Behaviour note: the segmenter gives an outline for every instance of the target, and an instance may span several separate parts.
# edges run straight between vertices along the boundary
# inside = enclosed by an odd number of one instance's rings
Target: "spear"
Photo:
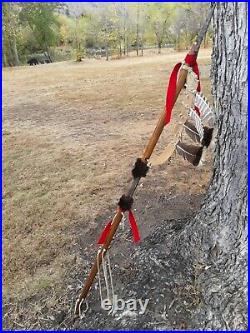
[[[122,221],[123,215],[121,209],[118,209],[112,221],[111,226],[106,238],[99,251],[96,259],[87,278],[78,298],[76,302],[75,309],[75,315],[76,317],[80,316],[80,308],[83,300],[85,300],[97,274],[99,270],[102,260],[110,246],[111,243],[121,221]],[[141,158],[141,162],[147,164],[147,162],[150,158],[158,141],[163,130],[166,124],[166,111],[165,108],[160,116],[156,126],[145,148]],[[200,30],[193,45],[188,53],[189,56],[197,57],[202,41],[208,29],[213,13],[215,7],[215,3],[212,3],[211,6],[210,11],[203,26]],[[174,97],[172,103],[172,107],[173,107],[181,91],[185,84],[188,75],[188,71],[185,67],[180,69],[176,86]],[[127,198],[132,198],[142,176],[134,177],[134,178],[130,187],[124,197]]]

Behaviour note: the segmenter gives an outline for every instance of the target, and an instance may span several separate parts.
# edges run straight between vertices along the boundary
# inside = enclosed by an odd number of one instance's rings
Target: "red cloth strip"
[[[196,106],[194,106],[195,113],[196,112],[200,118],[201,113],[200,115],[200,111],[198,107]]]
[[[104,244],[109,233],[111,228],[112,220],[107,223],[109,224],[107,224],[102,232],[100,237],[97,243],[100,245]]]
[[[185,61],[185,63],[189,66],[193,68],[194,67],[196,63],[197,55],[195,54],[187,54],[184,61]]]
[[[132,231],[134,242],[136,243],[140,241],[140,237],[139,230],[137,225],[136,220],[132,211],[130,209],[129,212],[129,218],[130,226]]]
[[[179,70],[181,66],[181,63],[177,63],[171,73],[167,90],[165,108],[166,112],[165,125],[166,125],[170,122],[171,118],[172,110],[174,105],[174,101],[176,90],[177,77]],[[197,76],[198,80],[199,80],[199,70],[198,65],[196,61],[197,55],[195,54],[187,54],[185,58],[185,62],[188,66],[192,67],[193,70]],[[201,90],[200,81],[199,81],[197,87],[197,91],[199,92]],[[195,106],[195,111],[196,111],[199,116],[200,114],[200,110],[196,107]]]
[[[170,76],[167,92],[166,97],[165,109],[166,113],[165,124],[166,125],[170,122],[171,118],[172,111],[174,104],[174,99],[176,91],[176,87],[177,75],[179,70],[181,66],[181,63],[177,63],[174,68]]]
[[[196,75],[197,75],[197,76],[199,80],[199,70],[198,65],[196,59],[197,59],[197,55],[195,54],[187,54],[184,61],[185,61],[185,62],[188,66],[192,67],[193,70]],[[201,88],[200,86],[200,82],[199,82],[197,87],[197,91],[200,92]]]
[[[136,243],[140,241],[140,237],[139,230],[137,225],[136,220],[132,211],[130,209],[128,213],[129,221],[130,225],[134,241]],[[111,229],[112,221],[111,219],[105,227],[101,234],[99,239],[97,243],[100,245],[104,244],[106,240]]]
[[[196,89],[198,92],[201,91],[200,78],[200,73],[198,65],[196,59],[197,59],[197,55],[195,54],[187,54],[185,59],[185,63],[189,66],[193,68],[193,70],[197,76],[197,77],[199,81]],[[194,108],[195,111],[198,115],[199,117],[201,114],[199,109],[196,105]]]

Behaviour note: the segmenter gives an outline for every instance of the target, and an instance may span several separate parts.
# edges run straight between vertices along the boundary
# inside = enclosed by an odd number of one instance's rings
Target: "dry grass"
[[[10,299],[22,301],[28,297],[53,291],[58,292],[65,287],[67,273],[75,265],[76,257],[75,248],[77,240],[76,236],[80,233],[83,240],[88,247],[88,231],[96,227],[96,219],[110,209],[111,213],[127,182],[129,171],[136,157],[140,155],[164,105],[165,93],[169,72],[177,59],[183,59],[184,53],[170,55],[151,56],[106,62],[102,60],[87,60],[79,64],[68,62],[3,70],[3,295],[6,302]],[[164,191],[164,187],[177,186],[177,193],[201,193],[210,176],[210,169],[209,165],[192,178],[193,169],[179,158],[168,169],[167,178],[165,169],[160,169],[152,175],[162,177],[162,183],[155,191]],[[209,93],[209,74],[210,52],[201,50],[200,61],[203,78],[204,93]],[[162,147],[171,133],[166,130],[159,146]],[[54,300],[52,295],[47,302]]]

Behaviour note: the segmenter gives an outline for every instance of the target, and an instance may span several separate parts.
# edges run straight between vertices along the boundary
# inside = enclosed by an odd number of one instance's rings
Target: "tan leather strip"
[[[174,152],[176,147],[177,142],[178,143],[181,133],[183,129],[183,125],[185,121],[184,119],[182,120],[180,120],[180,122],[174,126],[173,132],[171,134],[171,138],[168,144],[161,154],[157,156],[152,157],[149,162],[150,162],[152,166],[158,166],[163,164],[166,162],[167,162]]]

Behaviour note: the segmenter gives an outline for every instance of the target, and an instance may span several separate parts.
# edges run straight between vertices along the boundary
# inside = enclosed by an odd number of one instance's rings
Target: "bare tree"
[[[13,65],[18,67],[19,63],[19,56],[18,54],[16,38],[17,32],[18,10],[19,10],[18,5],[11,3],[7,3],[3,4],[3,35],[4,35],[2,40],[3,42],[3,55],[5,66],[7,63],[11,66]]]
[[[247,329],[247,323],[247,177],[247,95],[248,81],[247,70],[248,66],[247,51],[248,46],[247,3],[230,3],[218,2],[214,17],[214,40],[212,65],[213,92],[217,117],[218,138],[215,151],[214,170],[213,178],[207,196],[200,213],[192,226],[194,234],[190,238],[191,243],[195,242],[197,247],[195,251],[198,259],[212,266],[199,277],[203,290],[206,311],[211,315],[205,328],[222,329]]]
[[[205,329],[247,329],[247,90],[248,86],[247,65],[248,32],[247,19],[247,3],[228,3],[218,2],[216,6],[213,25],[214,29],[214,41],[212,61],[212,72],[213,92],[217,121],[217,144],[215,150],[214,171],[211,183],[205,200],[197,217],[185,229],[181,237],[180,247],[185,258],[192,257],[199,272],[196,280],[202,291],[202,303],[197,311],[197,327]]]
[[[140,5],[141,4],[137,3],[136,16],[136,51],[138,57],[139,54],[139,27],[140,11]]]

